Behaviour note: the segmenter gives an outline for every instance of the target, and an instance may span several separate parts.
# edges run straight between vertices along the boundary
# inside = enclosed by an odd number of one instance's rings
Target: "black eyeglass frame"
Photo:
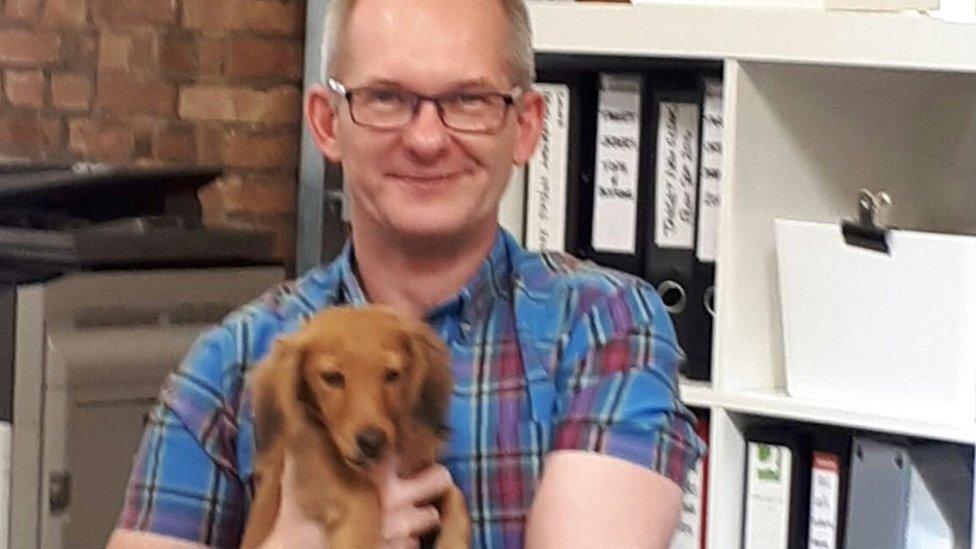
[[[334,78],[329,77],[326,82],[329,89],[335,93],[343,97],[350,106],[350,118],[358,125],[383,130],[394,130],[401,129],[409,124],[416,116],[423,102],[430,102],[435,105],[440,119],[444,126],[454,131],[465,133],[480,134],[497,132],[503,126],[509,109],[514,105],[524,90],[521,86],[514,86],[509,94],[497,92],[477,92],[476,95],[502,98],[504,105],[504,109],[495,127],[483,129],[468,129],[454,127],[445,120],[445,111],[441,101],[446,98],[458,95],[459,91],[435,96],[428,96],[405,90],[401,92],[417,98],[417,100],[413,107],[412,114],[403,124],[390,126],[361,123],[353,114],[353,96],[356,92],[373,89],[373,86],[366,86],[352,89],[348,88],[341,82]]]

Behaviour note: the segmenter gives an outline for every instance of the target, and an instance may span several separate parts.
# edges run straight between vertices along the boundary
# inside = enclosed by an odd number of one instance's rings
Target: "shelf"
[[[976,423],[966,424],[950,424],[869,414],[850,409],[845,409],[836,404],[790,397],[784,391],[777,389],[755,390],[720,395],[717,399],[722,407],[730,411],[770,417],[863,429],[880,432],[905,435],[970,444],[976,443]]]
[[[796,8],[756,8],[529,1],[536,51],[552,53],[581,53],[611,55],[634,55],[676,58],[778,62],[968,72],[976,72],[976,25],[954,23],[919,15],[891,13],[887,14]]]
[[[680,380],[680,389],[682,401],[688,406],[704,408],[711,407],[717,403],[716,396],[709,382],[683,379]]]

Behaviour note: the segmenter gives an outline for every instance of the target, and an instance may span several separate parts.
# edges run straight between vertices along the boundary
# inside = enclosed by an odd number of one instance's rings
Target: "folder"
[[[524,244],[525,226],[526,171],[525,166],[513,166],[509,182],[500,200],[498,215],[499,225],[508,231],[520,244]]]
[[[591,171],[589,237],[579,251],[579,255],[609,267],[640,276],[643,255],[642,238],[646,217],[639,207],[647,187],[641,183],[642,144],[647,142],[642,106],[644,77],[637,73],[601,73],[599,77],[598,97],[595,112],[595,138],[593,143]]]
[[[702,98],[701,139],[697,218],[695,242],[695,256],[688,307],[694,309],[688,314],[694,318],[692,322],[696,327],[686,348],[687,360],[681,367],[681,373],[687,378],[707,381],[711,379],[711,370],[714,320],[715,316],[715,267],[717,255],[718,226],[723,180],[722,176],[723,130],[723,92],[721,77],[708,76],[701,79]]]
[[[642,168],[647,174],[644,183],[648,190],[643,208],[647,216],[647,229],[644,234],[642,277],[656,287],[672,318],[680,347],[687,353],[696,353],[704,343],[701,333],[702,320],[697,316],[701,309],[690,302],[694,295],[695,241],[698,193],[701,109],[701,94],[697,78],[680,75],[659,75],[648,82],[647,90],[649,117],[645,123],[651,133]]]
[[[972,485],[972,450],[945,443],[910,444],[906,441],[856,437],[852,443],[849,503],[845,543],[851,549],[863,547],[882,547],[894,549],[951,549],[955,547],[969,547],[971,538],[972,497],[968,487]],[[968,489],[959,490],[961,485]]]
[[[565,187],[561,250],[586,259],[591,230],[592,196],[592,153],[595,149],[596,111],[598,88],[598,77],[596,73],[563,66],[565,59],[558,58],[547,62],[543,58],[538,71],[537,88],[545,97],[547,88],[551,90],[562,90],[555,96],[556,108],[550,110],[553,114],[568,113],[567,142],[565,147]],[[550,192],[546,201],[551,213],[547,219],[540,219],[542,202],[539,192],[544,191],[541,184],[541,155],[545,149],[542,140],[527,168],[526,199],[526,247],[531,250],[558,250],[558,213],[550,209],[559,207],[556,195]],[[550,184],[559,184],[558,159],[549,159]],[[549,154],[558,154],[564,150],[558,142],[552,142]],[[558,104],[559,99],[568,90],[568,103]],[[544,239],[540,236],[544,226],[549,232]],[[555,65],[547,69],[548,64]]]
[[[850,447],[850,435],[841,433],[818,431],[813,434],[813,451],[811,463],[808,545],[809,549],[841,549],[843,545],[847,507]]]
[[[706,547],[706,527],[708,492],[708,454],[706,453],[689,473],[683,488],[682,509],[678,524],[669,545],[669,549],[702,549]],[[697,418],[696,433],[707,445],[709,440],[709,418],[707,410],[693,410]]]
[[[808,518],[810,467],[810,441],[805,432],[795,429],[766,427],[750,429],[746,434],[746,464],[744,504],[743,549],[800,549],[806,547]]]
[[[573,94],[569,83],[551,82],[539,82],[533,87],[542,95],[545,106],[542,134],[536,150],[526,167],[525,230],[525,248],[531,251],[556,250],[566,251],[567,202],[569,189],[569,149],[571,141],[571,108],[573,101]]]

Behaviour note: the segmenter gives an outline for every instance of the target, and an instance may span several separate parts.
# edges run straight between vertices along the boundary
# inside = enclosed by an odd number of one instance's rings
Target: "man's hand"
[[[382,549],[414,549],[419,547],[419,538],[440,526],[439,511],[430,503],[442,497],[453,484],[450,474],[442,465],[435,465],[408,479],[400,479],[396,474],[396,458],[388,458],[371,469],[369,476],[379,490],[382,513]],[[281,549],[298,547],[317,548],[328,548],[325,528],[319,523],[306,517],[295,500],[297,481],[290,458],[286,457],[282,481],[282,500],[274,527],[261,549]]]
[[[391,457],[376,465],[370,473],[371,479],[379,489],[381,506],[383,511],[382,540],[382,549],[417,549],[420,545],[419,540],[421,536],[438,528],[440,524],[440,514],[432,502],[440,499],[454,485],[449,472],[442,465],[436,464],[408,479],[401,479],[396,474],[397,458]]]

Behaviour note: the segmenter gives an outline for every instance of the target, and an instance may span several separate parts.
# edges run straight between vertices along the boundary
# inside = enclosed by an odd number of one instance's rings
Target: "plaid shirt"
[[[693,429],[695,420],[679,399],[676,374],[681,355],[671,321],[653,288],[640,280],[559,253],[528,253],[502,230],[477,275],[452,299],[430,312],[427,319],[451,349],[455,385],[450,412],[451,439],[441,458],[463,492],[473,520],[473,547],[513,548],[522,546],[526,517],[540,478],[545,453],[557,449],[580,449],[614,455],[663,474],[680,485],[705,448]],[[188,539],[219,547],[237,547],[253,496],[254,433],[249,393],[243,390],[249,370],[266,355],[275,337],[298,329],[302,320],[329,306],[367,302],[352,268],[353,254],[348,245],[337,260],[271,292],[227,317],[221,325],[201,335],[180,367],[165,383],[142,440],[127,489],[119,526]]]

